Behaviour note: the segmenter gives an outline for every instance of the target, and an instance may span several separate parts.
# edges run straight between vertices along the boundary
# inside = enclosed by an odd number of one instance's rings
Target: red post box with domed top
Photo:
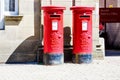
[[[50,65],[51,64],[62,64],[63,62],[64,57],[63,50],[63,10],[65,10],[65,7],[55,6],[43,6],[42,9],[43,9],[44,21],[44,31],[43,35],[44,39],[44,54],[43,58],[44,64]]]
[[[92,11],[95,9],[92,7],[86,7],[74,6],[70,8],[72,10],[73,14],[73,62],[80,63],[90,63],[92,60]]]

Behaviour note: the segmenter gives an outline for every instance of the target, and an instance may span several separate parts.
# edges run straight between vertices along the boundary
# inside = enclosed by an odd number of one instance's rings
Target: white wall
[[[32,54],[34,53],[32,52],[34,47],[33,45],[35,45],[31,42],[34,42],[38,40],[38,38],[36,39],[34,38],[35,34],[34,17],[34,0],[19,0],[19,15],[22,15],[23,17],[21,21],[20,22],[12,21],[6,22],[5,20],[5,30],[0,30],[0,62],[8,62],[6,61],[10,59],[8,58],[12,59],[13,58],[15,61],[15,59],[17,60],[18,58],[18,62],[21,61],[22,61],[22,58],[20,58],[24,56],[22,54],[26,53],[24,54],[27,55],[27,53]],[[11,23],[10,25],[6,23]],[[14,57],[12,57],[12,55],[16,56]],[[19,57],[16,55],[20,55],[20,57]],[[27,58],[26,55],[25,57]],[[39,0],[35,0],[37,1]],[[23,58],[23,62],[24,60]]]

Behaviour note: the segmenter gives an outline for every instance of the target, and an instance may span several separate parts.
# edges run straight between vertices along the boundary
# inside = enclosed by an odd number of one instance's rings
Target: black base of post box
[[[92,61],[92,55],[90,54],[73,54],[73,58],[72,59],[73,63],[91,63]]]
[[[47,53],[43,55],[43,61],[45,65],[54,65],[63,64],[64,60],[64,56],[62,52],[62,55],[61,53],[57,54],[59,53],[55,54],[50,54],[52,53],[49,54]]]

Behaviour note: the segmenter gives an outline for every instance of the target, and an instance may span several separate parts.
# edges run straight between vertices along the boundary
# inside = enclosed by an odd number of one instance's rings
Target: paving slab
[[[61,65],[55,65],[51,66],[32,64],[0,64],[0,80],[120,80],[120,57],[105,57],[105,59],[103,60],[93,60],[93,62],[89,64],[77,64],[69,63],[65,63]]]

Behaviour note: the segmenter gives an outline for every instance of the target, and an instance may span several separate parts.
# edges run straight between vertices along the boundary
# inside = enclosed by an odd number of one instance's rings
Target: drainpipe
[[[72,6],[75,6],[75,0],[72,0]]]
[[[106,0],[104,2],[104,6],[106,9]]]
[[[52,0],[50,0],[50,5],[52,5]]]
[[[42,43],[42,31],[41,18],[41,1],[43,0],[39,0],[39,5],[40,9],[39,7],[40,11],[40,15],[39,13],[40,17],[39,16],[40,20],[40,22],[39,20],[40,24],[40,40]]]
[[[107,25],[106,27],[106,22],[104,23],[105,33],[105,43],[106,43],[107,35],[106,37],[107,34],[106,29]],[[106,8],[106,2],[107,4],[106,0],[104,0],[104,8]],[[105,45],[105,50],[106,48],[106,44]]]

